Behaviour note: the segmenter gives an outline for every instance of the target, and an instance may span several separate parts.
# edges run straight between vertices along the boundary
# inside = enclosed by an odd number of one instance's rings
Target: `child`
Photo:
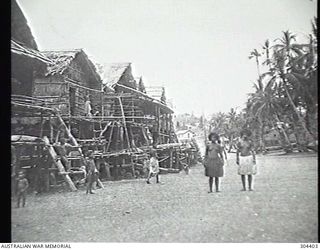
[[[159,180],[159,163],[156,157],[156,153],[155,151],[151,151],[150,155],[151,157],[149,161],[149,172],[147,180],[147,184],[151,184],[150,182],[150,178],[154,176],[156,177],[156,183],[160,183]]]
[[[18,175],[17,186],[17,208],[21,207],[20,206],[20,202],[22,198],[22,206],[25,207],[26,199],[26,193],[29,186],[28,180],[25,177],[24,172],[20,171]]]
[[[89,158],[86,162],[87,168],[88,166],[87,177],[87,185],[86,194],[91,193],[89,194],[94,194],[93,190],[92,192],[94,182],[97,181],[97,175],[98,171],[95,164],[94,159],[93,152],[90,151],[89,154],[88,158]]]

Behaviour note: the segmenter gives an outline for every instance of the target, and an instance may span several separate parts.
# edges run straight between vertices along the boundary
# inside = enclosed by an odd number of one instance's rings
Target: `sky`
[[[40,50],[58,50],[83,48],[92,60],[99,63],[132,62],[134,76],[143,76],[146,86],[165,86],[167,99],[172,100],[175,113],[188,113],[209,115],[218,112],[227,112],[232,108],[243,109],[248,93],[253,91],[253,83],[257,78],[256,62],[247,58],[253,49],[261,50],[262,45],[266,39],[274,40],[282,35],[282,31],[290,30],[303,40],[311,31],[311,19],[317,15],[317,0],[153,0],[17,0],[26,17]]]

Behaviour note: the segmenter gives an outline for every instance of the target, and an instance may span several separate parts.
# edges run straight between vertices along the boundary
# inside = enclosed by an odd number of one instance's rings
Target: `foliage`
[[[283,32],[281,37],[274,40],[272,45],[267,39],[262,47],[262,53],[254,49],[250,54],[249,59],[255,58],[256,60],[258,75],[258,79],[254,84],[254,92],[249,93],[246,105],[245,112],[247,127],[249,127],[260,136],[260,144],[263,145],[263,137],[265,133],[265,127],[274,127],[279,128],[287,143],[290,144],[289,140],[287,127],[296,128],[292,130],[296,136],[300,133],[304,134],[304,143],[314,141],[317,136],[317,126],[313,125],[317,122],[317,109],[318,105],[317,96],[317,29],[316,19],[312,21],[312,32],[307,43],[297,43],[297,36],[288,30]],[[267,66],[268,69],[264,72],[260,73],[260,66]],[[264,60],[260,65],[259,58],[263,56]],[[281,124],[281,126],[274,126]]]

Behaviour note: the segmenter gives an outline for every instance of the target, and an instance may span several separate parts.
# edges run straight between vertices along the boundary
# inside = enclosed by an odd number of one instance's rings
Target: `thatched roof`
[[[75,50],[53,51],[42,51],[43,54],[51,60],[54,61],[54,64],[48,66],[47,71],[45,75],[47,76],[59,74],[61,75],[63,74],[68,70],[73,70],[70,66],[71,62],[77,58],[78,57],[82,56],[84,59],[87,69],[98,82],[102,82],[100,76],[97,72],[95,66],[82,49],[73,49]]]
[[[13,40],[11,40],[11,52],[18,55],[22,55],[30,58],[35,59],[42,62],[50,65],[52,62],[52,61],[39,51],[29,48],[26,47]]]
[[[11,38],[18,42],[26,47],[36,50],[38,50],[38,48],[35,40],[33,36],[30,28],[28,25],[27,20],[19,5],[17,4],[16,0],[11,0]]]
[[[174,111],[168,106],[164,103],[161,102],[161,101],[154,98],[147,94],[135,89],[129,87],[124,85],[118,84],[117,83],[117,87],[118,87],[121,89],[125,90],[130,93],[135,94],[146,101],[146,103],[156,105],[160,107],[164,110],[169,113],[174,113]]]
[[[129,66],[130,68],[131,63],[127,63],[117,63],[103,64],[103,72],[101,77],[104,85],[110,87],[114,87],[115,84],[117,84],[121,77],[124,73]]]
[[[42,51],[42,53],[53,61],[55,62],[55,63],[47,68],[47,70],[46,75],[48,75],[63,74],[65,70],[67,70],[70,64],[75,58],[76,56],[81,50],[77,49],[69,51]]]

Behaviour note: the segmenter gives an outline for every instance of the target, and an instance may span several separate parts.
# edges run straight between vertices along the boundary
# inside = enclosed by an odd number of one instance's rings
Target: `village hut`
[[[11,80],[11,89],[13,95],[19,95],[32,96],[33,80],[35,70],[44,69],[49,61],[44,55],[39,52],[36,42],[32,34],[31,30],[23,13],[20,7],[15,0],[11,1],[11,63]]]
[[[12,60],[11,69],[11,107],[11,133],[14,134],[39,136],[41,129],[34,125],[40,122],[42,116],[46,115],[50,116],[53,110],[49,108],[43,107],[41,101],[32,98],[34,85],[34,75],[35,73],[46,69],[47,65],[50,65],[51,61],[45,55],[38,51],[38,47],[25,17],[21,9],[15,0],[11,1],[12,20],[11,21],[11,62]]]
[[[75,137],[80,138],[94,138],[94,128],[95,124],[92,118],[96,115],[101,115],[103,111],[101,103],[102,101],[102,81],[99,74],[96,72],[96,68],[83,49],[73,49],[75,50],[51,51],[43,51],[41,52],[54,63],[50,65],[44,70],[40,72],[35,76],[33,96],[39,98],[45,98],[52,108],[58,109],[62,117]]]

